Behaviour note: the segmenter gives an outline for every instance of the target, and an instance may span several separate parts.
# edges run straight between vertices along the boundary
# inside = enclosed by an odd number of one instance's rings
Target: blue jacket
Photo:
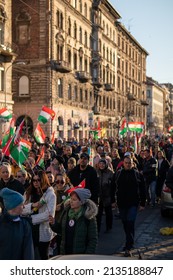
[[[13,221],[10,215],[5,211],[4,212],[0,217],[0,260],[33,260],[34,258],[34,254],[32,236],[31,226],[27,220],[27,219],[21,217],[20,216],[18,221]]]

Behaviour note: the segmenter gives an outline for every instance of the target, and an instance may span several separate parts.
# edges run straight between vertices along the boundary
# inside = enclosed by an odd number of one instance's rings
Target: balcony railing
[[[77,79],[78,79],[82,82],[84,83],[90,80],[90,76],[89,73],[88,73],[85,71],[80,71],[76,72],[76,75]]]
[[[105,84],[105,90],[108,91],[113,91],[114,89],[114,85],[112,84]]]
[[[103,79],[101,78],[93,78],[93,85],[97,86],[98,87],[102,87],[103,85]]]
[[[72,69],[71,68],[69,63],[65,61],[61,60],[52,60],[51,63],[52,69],[59,72],[63,73],[67,73],[71,72]]]
[[[93,111],[95,115],[99,115],[101,112],[101,107],[98,105],[94,105],[93,110]]]
[[[146,106],[150,105],[149,104],[146,100],[141,100],[141,105]]]

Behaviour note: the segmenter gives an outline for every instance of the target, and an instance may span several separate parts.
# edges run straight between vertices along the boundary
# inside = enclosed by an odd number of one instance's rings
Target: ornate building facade
[[[13,90],[14,110],[18,124],[26,114],[27,118],[27,132],[32,133],[36,125],[38,116],[42,105],[52,108],[56,114],[55,120],[45,125],[45,131],[49,136],[54,130],[57,136],[68,139],[72,137],[81,138],[88,137],[89,129],[95,129],[99,127],[105,131],[105,137],[116,135],[120,119],[126,117],[146,121],[146,60],[148,53],[125,28],[119,21],[120,15],[108,1],[83,1],[65,0],[61,1],[39,0],[26,0],[20,2],[12,1],[13,29],[13,41],[17,47],[17,60],[20,72],[13,68]]]

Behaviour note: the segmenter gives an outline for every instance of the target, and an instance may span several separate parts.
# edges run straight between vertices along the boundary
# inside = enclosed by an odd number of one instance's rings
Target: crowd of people
[[[68,140],[58,138],[52,144],[47,136],[44,145],[39,144],[30,136],[32,147],[22,169],[9,157],[4,156],[0,150],[0,204],[1,208],[0,223],[0,259],[41,259],[45,260],[56,254],[94,254],[96,251],[104,213],[105,213],[105,233],[109,233],[112,229],[113,221],[113,209],[116,208],[116,212],[121,220],[125,234],[124,255],[129,257],[134,246],[135,232],[135,222],[138,211],[144,210],[146,205],[152,208],[160,202],[162,186],[169,172],[169,186],[173,191],[173,173],[172,164],[173,148],[172,139],[166,136],[151,138],[144,136],[136,152],[133,146],[133,141],[125,138],[92,139]],[[37,160],[44,146],[44,164],[40,167]]]

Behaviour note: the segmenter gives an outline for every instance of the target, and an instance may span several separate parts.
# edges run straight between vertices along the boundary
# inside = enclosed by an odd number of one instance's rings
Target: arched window
[[[19,96],[28,96],[29,94],[29,80],[27,76],[22,76],[21,78],[20,76],[19,83]]]

